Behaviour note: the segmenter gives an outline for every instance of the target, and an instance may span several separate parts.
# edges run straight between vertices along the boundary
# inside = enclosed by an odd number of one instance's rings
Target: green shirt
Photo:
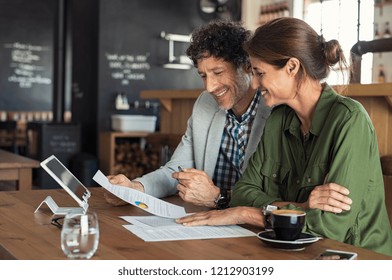
[[[392,256],[392,231],[385,205],[384,186],[377,141],[375,131],[368,114],[360,103],[352,99],[337,94],[326,84],[315,110],[308,140],[304,142],[300,130],[300,122],[294,111],[286,105],[276,106],[267,121],[261,141],[241,179],[235,185],[232,196],[231,206],[247,206],[262,207],[277,201],[305,202],[308,198],[311,191],[317,186],[329,182],[333,182],[348,188],[350,192],[349,196],[352,200],[351,210],[336,214],[315,209],[307,210],[305,231],[311,233],[372,250]],[[286,208],[295,208],[292,204]]]

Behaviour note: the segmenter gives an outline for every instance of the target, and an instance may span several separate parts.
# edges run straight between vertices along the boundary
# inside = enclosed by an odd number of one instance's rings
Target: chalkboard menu
[[[79,124],[65,123],[58,124],[54,123],[50,123],[30,122],[27,127],[28,131],[36,141],[34,141],[29,145],[28,156],[37,160],[41,161],[54,154],[63,164],[69,167],[73,158],[81,152],[81,128]],[[35,171],[37,175],[37,178],[35,184],[42,188],[57,188],[59,187],[49,175],[44,170],[40,169]]]
[[[115,98],[118,92],[123,92],[131,102],[139,99],[140,90],[157,89],[188,89],[199,88],[203,86],[201,80],[192,66],[189,70],[167,69],[162,66],[168,62],[169,56],[169,42],[161,37],[161,32],[184,35],[189,35],[197,27],[204,23],[198,12],[198,0],[162,0],[158,1],[150,0],[101,0],[100,4],[99,35],[99,105],[99,125],[101,130],[110,130],[110,116],[117,113],[138,114],[140,110],[129,110],[125,112],[115,112]],[[175,56],[184,56],[189,43],[179,42],[174,45]]]
[[[0,110],[50,110],[52,106],[52,91],[53,49],[53,37],[54,5],[56,1],[48,0],[36,0],[32,1],[14,0],[0,0],[0,59],[1,63],[0,72]]]

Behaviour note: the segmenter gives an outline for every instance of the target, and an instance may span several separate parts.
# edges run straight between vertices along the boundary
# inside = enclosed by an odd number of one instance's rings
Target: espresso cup
[[[291,241],[295,240],[299,238],[305,223],[305,219],[306,213],[302,211],[296,210],[291,210],[279,209],[271,212],[271,221],[272,229],[274,230],[275,234],[277,240]]]

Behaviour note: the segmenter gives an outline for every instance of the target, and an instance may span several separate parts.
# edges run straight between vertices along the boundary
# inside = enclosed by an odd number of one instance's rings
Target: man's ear
[[[249,74],[253,74],[252,72],[252,68],[250,63],[248,64],[246,64],[242,65],[242,68],[244,72]]]
[[[300,61],[296,58],[291,58],[287,61],[286,65],[287,73],[292,76],[294,76],[298,73],[300,66]]]

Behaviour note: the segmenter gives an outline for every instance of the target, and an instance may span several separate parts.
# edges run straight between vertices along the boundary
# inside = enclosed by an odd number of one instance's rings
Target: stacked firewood
[[[161,148],[154,145],[147,144],[144,148],[139,142],[123,141],[116,143],[115,149],[115,157],[114,174],[123,174],[132,179],[152,171],[160,167],[161,163]]]

